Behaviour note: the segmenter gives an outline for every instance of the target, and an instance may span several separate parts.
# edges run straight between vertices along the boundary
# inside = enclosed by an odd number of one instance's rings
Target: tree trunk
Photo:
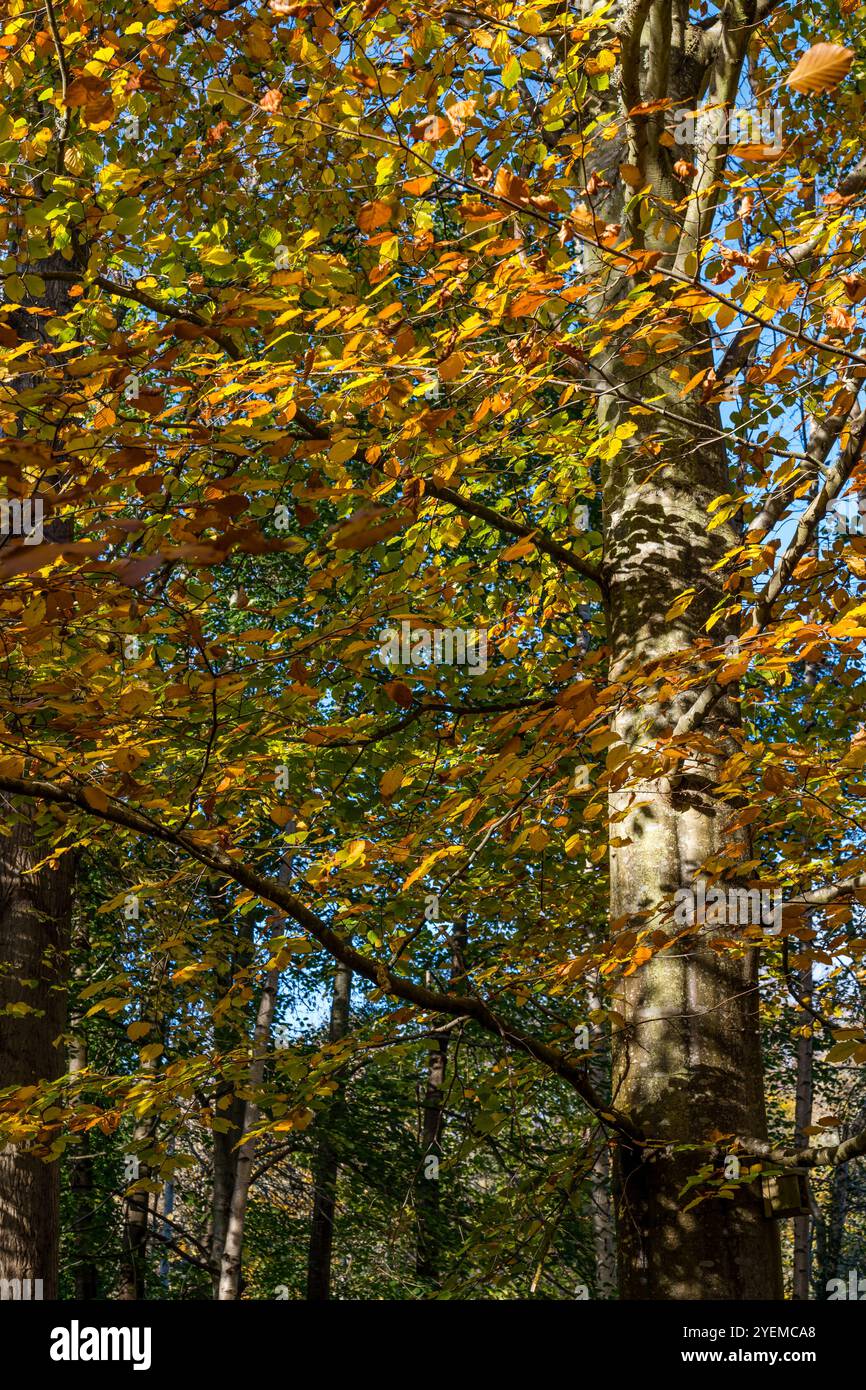
[[[148,1191],[135,1191],[124,1199],[124,1221],[118,1299],[122,1301],[140,1301],[146,1297],[146,1266],[151,1195]],[[135,1154],[150,1145],[156,1133],[157,1122],[155,1116],[146,1116],[136,1124],[133,1133],[133,1150]],[[150,1176],[149,1171],[145,1164],[138,1167],[138,1177],[128,1181],[127,1185]],[[144,1063],[143,1070],[156,1072],[156,1060]]]
[[[254,1139],[245,1139],[239,1150],[222,1255],[218,1295],[219,1301],[233,1301],[239,1298],[244,1230],[256,1143]],[[252,1057],[249,1076],[249,1089],[253,1094],[261,1087],[277,994],[278,972],[272,969],[266,975],[262,990],[253,1038]],[[246,1101],[244,1115],[244,1133],[248,1134],[259,1119],[259,1108],[254,1098]]]
[[[331,1266],[339,1159],[328,1135],[325,1131],[320,1136],[313,1168],[314,1191],[307,1270],[307,1301],[325,1301],[330,1298]],[[335,970],[329,1028],[329,1042],[337,1042],[347,1035],[349,1026],[352,972],[346,965],[338,963]],[[343,1097],[338,1093],[331,1105],[330,1123],[337,1117]]]
[[[810,1141],[807,1131],[812,1122],[813,1090],[813,1035],[810,1027],[808,1036],[799,1035],[797,1049],[797,1071],[795,1109],[795,1130],[794,1145],[796,1149],[807,1147]],[[811,1215],[803,1214],[793,1218],[794,1240],[793,1300],[808,1301],[811,1295],[810,1266]],[[812,965],[799,973],[798,987],[800,998],[810,1002],[812,991]],[[808,1017],[804,1012],[803,1021],[809,1023]]]
[[[829,1212],[826,1220],[819,1285],[822,1299],[827,1300],[829,1282],[834,1279],[845,1278],[846,1271],[842,1267],[842,1252],[849,1196],[849,1165],[841,1165],[833,1169],[830,1186]]]
[[[617,1298],[616,1239],[612,1189],[612,1178],[610,1152],[604,1136],[601,1136],[599,1149],[593,1164],[590,1182],[593,1236],[596,1269],[595,1294],[598,1299],[612,1300]],[[594,1049],[589,1065],[589,1078],[597,1095],[605,1096],[610,1088],[603,1054]],[[602,1007],[599,998],[593,994],[590,1003],[593,1012]],[[601,1041],[600,1030],[596,1029],[596,1042]]]
[[[245,1105],[237,1096],[233,1095],[227,1108],[216,1112],[221,1119],[225,1119],[230,1126],[225,1133],[213,1131],[213,1166],[211,1263],[214,1270],[213,1290],[215,1299],[219,1297],[219,1280],[230,1214],[232,1196],[237,1175],[238,1141],[243,1132]]]
[[[93,1301],[99,1298],[98,1270],[95,1259],[96,1239],[96,1206],[94,1192],[93,1160],[89,1132],[85,1131],[80,1134],[80,1141],[72,1153],[70,1164],[70,1187],[72,1199],[72,1242],[74,1253],[74,1265],[73,1272],[75,1299],[79,1301]],[[88,1058],[87,1042],[79,1012],[72,1017],[68,1064],[69,1076],[74,1078],[86,1070]],[[89,961],[89,942],[85,931],[79,931],[75,944],[80,957],[75,973],[76,979],[84,983],[88,979]]]
[[[36,836],[32,808],[14,806],[18,821],[0,841],[0,1087],[30,1085],[62,1075],[65,1066],[62,1054],[55,1044],[66,1023],[68,961],[75,855],[69,852],[34,872],[34,866],[44,859],[50,840]],[[0,1278],[41,1278],[44,1298],[58,1298],[59,1248],[59,1166],[24,1151],[18,1146],[9,1146],[0,1153]],[[28,292],[6,320],[22,340],[46,347],[50,342],[44,328],[48,319],[27,312],[27,306],[51,309],[58,316],[70,311],[69,285],[48,280],[38,298]],[[72,263],[56,253],[20,268],[35,274],[80,263],[80,252],[76,247]],[[27,432],[40,414],[32,405],[9,457],[26,462]],[[71,522],[49,517],[43,531],[47,541],[72,538]],[[32,391],[38,378],[30,372],[17,376],[13,384],[20,391]],[[36,1011],[17,1016],[6,1011],[18,1003]],[[63,463],[59,457],[44,483],[48,489]],[[4,536],[0,548],[10,542]]]
[[[64,1056],[57,1043],[65,1025],[69,930],[74,869],[73,856],[68,854],[34,872],[33,867],[45,857],[46,845],[38,841],[29,811],[15,807],[20,819],[0,841],[0,1087],[33,1085],[56,1078],[64,1072]],[[59,1254],[59,1165],[13,1144],[0,1151],[0,1279],[42,1280],[44,1298],[58,1298]],[[28,1013],[9,1012],[19,1005],[26,1006]]]
[[[445,1122],[446,1078],[450,1030],[444,1029],[432,1033],[422,1117],[420,1162],[415,1187],[416,1214],[418,1227],[416,1269],[419,1278],[435,1287],[441,1278],[443,1234],[440,1207],[440,1169]],[[464,917],[454,928],[449,991],[459,991],[465,975],[465,955],[468,923]]]
[[[660,767],[656,741],[670,731],[695,696],[661,694],[645,683],[630,703],[623,699],[615,723],[624,762],[611,776],[611,915],[614,932],[657,932],[652,956],[617,987],[617,1007],[626,1020],[613,1038],[613,1092],[617,1103],[647,1135],[672,1141],[702,1143],[718,1132],[766,1137],[756,949],[716,954],[706,943],[719,929],[699,926],[673,949],[660,949],[661,940],[673,936],[672,913],[675,891],[691,885],[708,859],[749,859],[748,835],[729,828],[736,812],[713,794],[721,763],[737,747],[729,732],[737,723],[733,702],[720,699],[704,724],[676,790]],[[676,404],[680,417],[694,417],[694,429],[656,415],[642,417],[653,446],[640,429],[606,465],[603,481],[613,681],[629,681],[657,663],[674,666],[678,652],[693,647],[722,592],[718,564],[736,537],[727,524],[708,532],[709,504],[731,487],[723,448],[702,442],[718,420],[690,396]],[[621,1146],[617,1164],[619,1288],[624,1299],[776,1299],[782,1296],[778,1232],[765,1216],[753,1184],[745,1185],[735,1200],[707,1200],[686,1213],[679,1191],[700,1164],[693,1153],[661,1155]],[[677,385],[649,346],[646,359],[631,377],[619,363],[619,381],[628,394],[675,400]],[[600,411],[600,429],[608,436],[630,417],[631,406],[605,398]],[[707,338],[681,330],[682,346],[696,366],[710,363]],[[695,598],[679,617],[665,618],[675,599],[691,587]],[[699,690],[712,673],[693,660],[691,666]]]
[[[218,1121],[226,1125],[224,1132],[216,1127],[213,1132],[213,1176],[211,1216],[210,1258],[213,1271],[213,1297],[218,1299],[220,1275],[234,1187],[237,1175],[238,1142],[244,1131],[245,1102],[236,1095],[234,1082],[221,1082],[217,1088],[214,1111]],[[228,992],[238,970],[245,966],[253,951],[252,930],[249,918],[242,918],[232,934],[232,943],[228,958],[217,967],[217,984],[220,992]],[[218,1052],[227,1052],[238,1043],[240,1035],[238,1025],[222,1023],[215,1026],[215,1045]],[[217,888],[208,893],[214,915],[226,931],[231,930],[224,901]]]

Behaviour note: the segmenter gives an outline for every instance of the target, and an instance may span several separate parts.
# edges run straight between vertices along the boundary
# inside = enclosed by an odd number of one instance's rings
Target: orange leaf
[[[360,231],[369,232],[386,224],[391,218],[392,208],[387,204],[379,200],[366,203],[360,209],[357,220]]]
[[[821,43],[813,46],[804,54],[786,79],[786,84],[794,90],[805,95],[812,95],[831,90],[841,82],[849,71],[855,55],[853,50],[836,44]]]

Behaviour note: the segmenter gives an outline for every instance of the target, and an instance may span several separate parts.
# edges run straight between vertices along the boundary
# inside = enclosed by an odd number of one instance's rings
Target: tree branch
[[[439,992],[417,984],[358,951],[279,882],[261,874],[239,858],[239,852],[228,855],[190,831],[176,831],[118,802],[112,803],[102,790],[70,783],[55,783],[39,779],[27,780],[0,776],[0,791],[63,806],[73,806],[94,817],[124,827],[177,848],[204,865],[228,877],[287,914],[330,954],[382,990],[430,1012],[466,1016],[513,1048],[529,1056],[568,1082],[599,1120],[635,1142],[644,1137],[629,1117],[603,1102],[586,1077],[584,1069],[558,1049],[511,1026],[497,1017],[480,997]]]

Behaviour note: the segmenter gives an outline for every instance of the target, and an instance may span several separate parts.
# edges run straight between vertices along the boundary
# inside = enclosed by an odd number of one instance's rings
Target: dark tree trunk
[[[592,1220],[596,1275],[595,1294],[598,1299],[612,1300],[617,1297],[616,1238],[612,1188],[612,1168],[609,1148],[603,1135],[596,1140],[599,1146],[593,1165],[590,1183],[591,1190]],[[596,1029],[596,1044],[589,1065],[589,1078],[597,1095],[606,1096],[609,1091],[608,1069],[600,1045],[604,1040],[600,1030]],[[590,1001],[593,1012],[602,1006],[598,996],[592,996]]]
[[[0,1087],[33,1085],[63,1074],[65,1058],[57,1044],[66,1022],[69,942],[75,863],[75,853],[68,852],[35,870],[53,841],[38,835],[31,806],[13,806],[16,819],[0,840]],[[34,1278],[43,1280],[43,1297],[58,1298],[59,1258],[59,1166],[13,1145],[0,1152],[0,1278]],[[20,338],[46,349],[45,318],[27,312],[25,306],[49,308],[58,316],[70,310],[69,285],[48,279],[38,299],[28,294],[6,320]],[[19,436],[3,443],[12,471],[28,464],[27,416]],[[71,263],[57,253],[21,268],[37,274],[59,268],[67,271],[81,259],[78,252]],[[45,539],[57,541],[71,538],[72,523],[52,516],[46,507]],[[15,378],[18,390],[32,391],[38,382],[35,373],[27,373]],[[48,489],[62,465],[59,456],[45,481]],[[33,1011],[17,1015],[8,1010],[20,1003]],[[10,544],[11,537],[3,537],[0,548]],[[46,364],[51,366],[51,353],[45,352]]]
[[[0,840],[0,1087],[36,1085],[63,1075],[65,1058],[59,1043],[66,1021],[68,948],[74,863],[70,853],[32,873],[34,866],[45,858],[47,846],[38,840],[28,809],[14,808],[20,818]],[[9,1146],[0,1153],[0,1278],[42,1280],[45,1299],[58,1298],[59,1262],[59,1165],[19,1146]],[[26,1006],[27,1012],[15,1013],[18,1005]]]
[[[794,1145],[796,1149],[807,1147],[811,1139],[807,1131],[812,1122],[813,1092],[813,1036],[810,1028],[808,1036],[799,1035],[797,1049],[797,1070],[795,1108],[795,1132]],[[797,1301],[809,1301],[811,1293],[811,1217],[806,1213],[793,1218],[794,1240],[793,1297]],[[798,990],[801,998],[809,1003],[812,991],[812,970],[810,966],[799,973]],[[804,1014],[803,1022],[809,1023],[808,1016]]]
[[[146,1191],[133,1191],[124,1199],[124,1221],[118,1299],[122,1301],[140,1301],[146,1297],[146,1268],[151,1200],[152,1194]],[[136,1125],[133,1132],[133,1150],[135,1154],[152,1143],[156,1130],[155,1117],[147,1116]],[[138,1178],[127,1182],[127,1187],[150,1176],[146,1164],[140,1164]],[[156,1071],[156,1062],[145,1063],[145,1070]]]

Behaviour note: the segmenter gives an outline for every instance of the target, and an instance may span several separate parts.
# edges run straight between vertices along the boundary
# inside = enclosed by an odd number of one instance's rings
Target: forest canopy
[[[866,635],[864,4],[805,0],[293,3],[289,0],[4,0],[0,41],[0,794],[0,1279],[7,1296],[81,1300],[292,1299],[834,1300],[866,1264],[866,1041],[863,645]]]

